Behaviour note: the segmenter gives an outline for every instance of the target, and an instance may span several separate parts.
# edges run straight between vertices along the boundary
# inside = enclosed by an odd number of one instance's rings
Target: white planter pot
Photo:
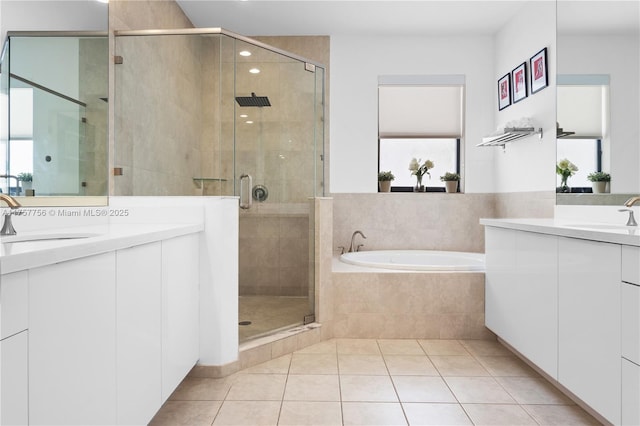
[[[445,188],[447,193],[453,193],[457,192],[458,185],[458,181],[445,181]]]
[[[593,193],[605,193],[606,191],[607,182],[603,181],[600,181],[596,182],[592,182],[592,187]]]

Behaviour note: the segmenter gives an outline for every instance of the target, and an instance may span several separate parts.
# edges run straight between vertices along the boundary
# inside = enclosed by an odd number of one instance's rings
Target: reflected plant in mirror
[[[557,160],[569,158],[580,167],[571,178],[571,193],[558,191],[556,204],[607,204],[620,205],[627,197],[640,193],[640,127],[637,118],[640,114],[640,84],[638,77],[640,70],[640,3],[625,1],[579,1],[557,0],[557,120],[558,124],[557,141]],[[598,179],[606,175],[610,176],[610,182],[598,183],[604,181]],[[563,186],[559,175],[559,188]]]

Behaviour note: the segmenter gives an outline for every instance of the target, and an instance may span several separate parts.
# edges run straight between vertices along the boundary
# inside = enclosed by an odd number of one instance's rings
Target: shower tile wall
[[[309,221],[308,216],[281,216],[243,215],[240,219],[240,226],[239,291],[241,296],[256,295],[289,296],[307,296],[309,289]]]
[[[115,144],[114,167],[123,167],[123,175],[114,177],[114,195],[190,195],[194,193],[193,177],[200,175],[200,125],[202,121],[200,95],[202,91],[202,81],[196,77],[200,70],[200,39],[196,37],[172,37],[162,41],[149,37],[134,44],[116,42],[117,54],[123,56],[125,63],[115,67],[130,67],[137,71],[125,73],[123,68],[116,68]],[[193,26],[174,1],[124,1],[120,0],[109,3],[110,29],[189,28]]]

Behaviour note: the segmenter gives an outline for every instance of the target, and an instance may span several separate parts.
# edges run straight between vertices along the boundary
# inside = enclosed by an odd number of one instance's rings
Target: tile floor
[[[600,424],[497,342],[476,340],[405,340],[335,339],[328,340],[221,379],[186,378],[152,420],[151,425],[453,425],[595,425]]]
[[[304,315],[311,313],[307,297],[262,296],[239,296],[239,321],[251,321],[251,325],[239,326],[239,340],[241,342],[267,334],[271,333],[275,330],[294,325],[303,324]]]

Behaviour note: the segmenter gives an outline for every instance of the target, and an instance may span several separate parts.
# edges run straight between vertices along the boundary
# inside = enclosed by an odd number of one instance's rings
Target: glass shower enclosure
[[[324,69],[321,65],[239,35],[219,29],[170,30],[115,32],[115,169],[113,195],[239,196],[239,338],[243,341],[314,320],[314,243],[313,198],[323,195]]]

